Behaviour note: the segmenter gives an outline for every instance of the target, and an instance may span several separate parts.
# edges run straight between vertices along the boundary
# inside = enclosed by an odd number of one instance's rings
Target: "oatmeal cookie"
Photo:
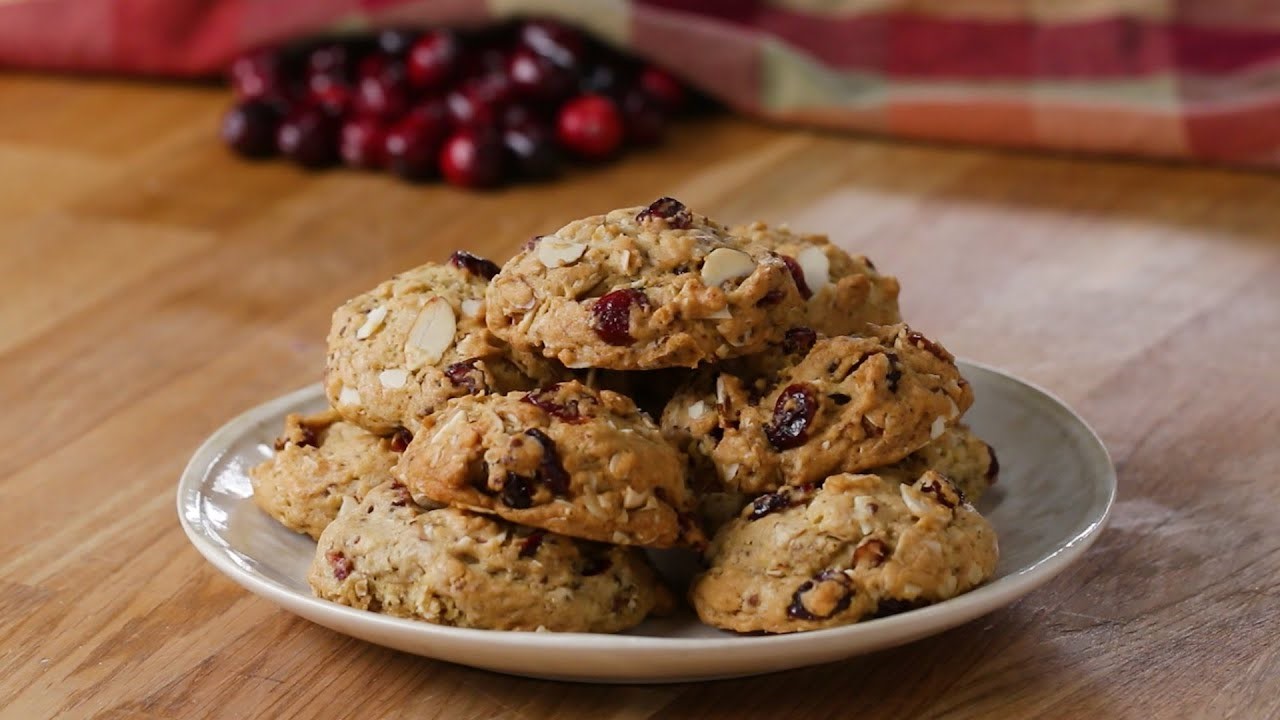
[[[927,470],[934,470],[947,477],[966,497],[969,502],[977,503],[985,492],[998,480],[999,465],[994,449],[970,430],[967,425],[959,424],[943,433],[940,437],[888,468],[884,471],[915,478]]]
[[[624,396],[608,391],[595,391],[573,380],[536,391],[453,399],[442,411],[428,418],[405,452],[394,473],[419,500],[430,500],[497,515],[511,521],[585,539],[620,544],[667,547],[679,544],[699,544],[703,539],[692,514],[696,500],[687,483],[685,458],[663,440],[654,422]]]
[[[793,232],[786,226],[770,227],[760,221],[733,228],[730,233],[763,246],[793,261],[800,268],[801,293],[807,300],[805,325],[825,335],[833,336],[867,332],[871,326],[896,324],[902,321],[898,305],[899,283],[895,277],[880,274],[868,258],[861,255],[851,255],[830,241],[826,235]]]
[[[648,206],[622,209],[572,222],[551,235],[535,238],[501,270],[489,286],[487,323],[494,333],[518,349],[540,353],[571,368],[594,367],[621,371],[681,367],[757,352],[803,318],[804,304],[795,280],[782,258],[758,245],[733,237],[720,225],[667,197]]]
[[[316,538],[336,516],[345,497],[352,497],[359,500],[372,488],[388,480],[403,448],[403,438],[380,438],[342,420],[334,410],[312,415],[290,414],[286,419],[282,436],[275,443],[276,455],[250,469],[249,474],[254,491],[253,500],[263,510],[289,529]]]
[[[595,544],[520,526],[455,507],[429,510],[415,504],[403,484],[387,483],[373,489],[362,502],[347,501],[338,517],[321,536],[307,580],[317,596],[352,607],[444,625],[500,630],[584,632],[616,632],[637,625],[649,614],[668,612],[674,604],[671,595],[639,549]]]
[[[668,440],[691,456],[692,472],[700,478],[713,470],[725,489],[750,494],[773,491],[785,483],[805,484],[838,472],[856,472],[894,463],[942,436],[973,402],[972,388],[960,375],[951,356],[943,347],[903,325],[878,327],[874,335],[816,338],[798,347],[791,365],[764,379],[713,370],[699,375],[667,405],[661,423]]]
[[[790,487],[760,497],[718,533],[708,551],[709,569],[693,580],[689,597],[703,623],[738,632],[786,633],[844,625],[945,600],[972,589],[994,575],[998,554],[996,535],[990,523],[965,502],[947,479],[931,470],[910,483],[895,477],[843,474],[830,477],[818,486]]]
[[[428,264],[406,271],[343,304],[334,314],[329,335],[325,385],[329,401],[347,420],[377,434],[388,435],[403,427],[415,433],[424,417],[440,408],[448,399],[469,394],[530,389],[563,377],[563,369],[533,354],[516,352],[495,337],[486,326],[485,290],[497,267],[493,263],[460,251],[446,264]]]

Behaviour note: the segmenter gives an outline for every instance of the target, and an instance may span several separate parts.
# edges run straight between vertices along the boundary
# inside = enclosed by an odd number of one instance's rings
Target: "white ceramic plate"
[[[962,372],[972,382],[977,400],[965,420],[998,451],[1001,467],[999,483],[978,506],[997,528],[1002,553],[994,580],[972,592],[932,606],[840,628],[777,636],[738,636],[699,624],[691,613],[649,621],[622,635],[485,631],[440,626],[357,610],[313,597],[305,580],[315,543],[278,525],[253,505],[247,469],[270,455],[272,442],[288,412],[321,410],[325,400],[318,384],[273,400],[238,416],[213,434],[195,454],[179,481],[177,505],[183,527],[195,547],[220,570],[252,592],[318,624],[355,637],[419,655],[501,672],[545,678],[600,682],[654,682],[687,681],[757,674],[826,662],[901,644],[962,624],[1009,603],[1048,581],[1083,554],[1103,529],[1115,495],[1115,472],[1104,446],[1090,428],[1062,402],[1043,391],[997,370],[962,362]],[[684,575],[667,557],[656,557],[664,573]]]

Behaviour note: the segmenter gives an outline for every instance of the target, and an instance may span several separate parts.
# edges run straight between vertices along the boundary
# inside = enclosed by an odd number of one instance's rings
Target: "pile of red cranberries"
[[[491,188],[512,179],[541,180],[556,176],[566,158],[599,163],[617,157],[624,147],[659,143],[670,120],[688,109],[692,94],[668,72],[623,55],[566,26],[542,19],[478,31],[388,29],[370,37],[323,41],[285,49],[258,50],[235,59],[228,73],[238,100],[222,119],[221,137],[232,150],[248,158],[282,156],[309,170],[342,165],[369,170],[386,170],[412,182],[442,179],[465,188]]]

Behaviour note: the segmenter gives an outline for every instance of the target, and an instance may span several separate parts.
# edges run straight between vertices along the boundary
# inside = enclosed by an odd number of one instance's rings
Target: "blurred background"
[[[0,62],[8,67],[171,78],[227,78],[237,97],[220,130],[227,145],[245,157],[279,156],[311,169],[340,164],[390,172],[414,182],[437,179],[472,188],[553,177],[566,162],[601,162],[661,141],[669,124],[714,106],[788,125],[954,142],[1274,167],[1280,136],[1277,66],[1280,61],[1280,5],[1250,0],[966,0],[636,0],[586,4],[551,0],[279,0],[21,0],[0,4]]]

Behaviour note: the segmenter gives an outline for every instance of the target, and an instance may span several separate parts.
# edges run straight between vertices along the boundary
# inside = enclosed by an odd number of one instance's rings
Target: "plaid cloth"
[[[1280,166],[1280,1],[1263,0],[589,0],[0,0],[0,66],[191,76],[217,72],[242,50],[308,35],[407,25],[473,25],[524,14],[556,17],[661,64],[741,112],[787,122],[939,140],[1190,159],[1272,167]]]

